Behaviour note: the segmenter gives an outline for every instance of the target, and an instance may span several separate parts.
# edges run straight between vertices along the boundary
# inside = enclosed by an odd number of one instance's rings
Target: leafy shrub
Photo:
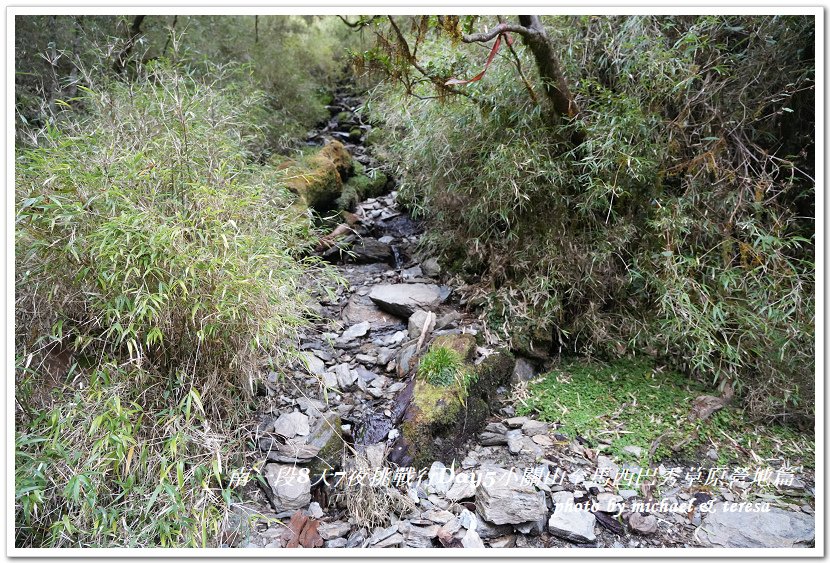
[[[811,418],[813,406],[814,267],[812,150],[813,20],[806,17],[559,17],[545,18],[577,97],[580,117],[568,127],[578,128],[586,140],[574,147],[568,129],[549,127],[516,71],[513,55],[503,50],[482,80],[464,87],[465,96],[435,95],[432,84],[399,68],[410,61],[394,57],[395,35],[380,30],[379,51],[366,54],[393,79],[377,87],[366,109],[386,126],[384,149],[399,178],[401,198],[431,226],[424,251],[440,253],[451,270],[465,279],[470,302],[483,304],[490,327],[524,353],[565,352],[618,356],[629,351],[644,351],[716,384],[737,386],[754,413],[782,419]],[[471,76],[481,69],[480,47],[460,44],[413,24],[420,66],[440,76]],[[516,55],[523,69],[533,69],[534,61],[517,42]],[[525,71],[534,90],[541,86]]]
[[[252,414],[245,392],[267,361],[278,368],[295,359],[297,330],[308,322],[314,280],[328,284],[330,270],[306,254],[315,239],[308,220],[274,168],[253,163],[250,147],[263,141],[259,120],[264,98],[245,73],[215,67],[209,83],[184,65],[152,64],[134,81],[111,81],[84,90],[85,115],[42,131],[36,146],[19,148],[16,165],[16,340],[17,364],[16,501],[17,544],[23,546],[204,546],[216,544],[219,526],[229,507],[233,487],[246,480],[243,425]]]

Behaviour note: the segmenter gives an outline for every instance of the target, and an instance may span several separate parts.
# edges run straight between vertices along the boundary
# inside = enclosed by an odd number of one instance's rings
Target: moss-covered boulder
[[[352,174],[353,168],[352,158],[343,144],[338,141],[332,141],[317,152],[303,157],[299,162],[285,168],[287,188],[297,194],[304,205],[320,211],[326,211],[336,208],[338,199],[342,196],[344,181]]]
[[[476,346],[476,341],[474,336],[470,334],[444,334],[436,337],[432,343],[430,349],[445,348],[452,350],[457,353],[464,362],[471,362],[474,358]]]
[[[436,338],[421,361],[418,374],[405,395],[408,404],[404,412],[401,428],[401,435],[393,448],[394,462],[419,468],[429,467],[433,461],[441,461],[446,464],[452,463],[464,442],[480,430],[491,413],[490,408],[496,401],[496,388],[509,382],[515,362],[510,352],[498,352],[490,356],[477,366],[472,365],[476,340],[470,335],[460,334]],[[451,350],[460,362],[456,369],[464,371],[458,377],[444,377],[440,367],[431,367],[432,372],[425,375],[422,368],[429,356],[440,349]],[[433,376],[440,371],[441,377]]]
[[[343,185],[342,192],[336,203],[339,209],[349,210],[353,210],[357,203],[368,198],[377,197],[384,194],[388,181],[388,177],[385,173],[376,170],[369,174],[357,173],[352,177]]]

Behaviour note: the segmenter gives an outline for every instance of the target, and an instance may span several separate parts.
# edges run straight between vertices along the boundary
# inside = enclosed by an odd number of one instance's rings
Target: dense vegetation
[[[390,77],[375,90],[368,111],[385,122],[389,135],[385,148],[410,206],[432,226],[429,243],[465,282],[472,302],[482,303],[492,329],[525,353],[567,352],[612,357],[635,352],[648,354],[712,383],[735,386],[754,414],[779,419],[812,421],[814,371],[814,161],[814,26],[810,17],[627,17],[560,16],[543,19],[579,112],[552,125],[530,51],[515,44],[501,50],[481,80],[457,87],[448,78],[471,76],[481,70],[487,52],[465,35],[497,25],[495,18],[417,18],[407,21],[362,20],[378,34],[378,47],[361,54],[360,63]]]
[[[535,46],[518,36],[471,41],[470,34],[498,25],[495,17],[367,17],[344,22],[335,17],[225,16],[27,16],[16,20],[15,433],[16,544],[24,547],[213,546],[237,488],[252,477],[245,427],[253,417],[252,391],[264,370],[280,370],[297,361],[297,334],[314,315],[315,294],[341,283],[313,251],[320,241],[308,189],[294,185],[312,165],[332,176],[345,208],[387,186],[386,175],[339,177],[337,147],[311,154],[303,144],[308,130],[329,116],[326,104],[336,83],[347,78],[371,91],[362,113],[377,125],[367,138],[399,184],[399,197],[427,226],[423,254],[436,254],[487,322],[487,334],[527,356],[651,357],[611,364],[636,376],[616,378],[615,367],[591,372],[573,392],[586,392],[614,410],[613,392],[632,392],[655,364],[667,364],[696,380],[686,388],[675,373],[662,396],[642,395],[669,413],[659,426],[639,429],[644,443],[673,424],[671,404],[714,386],[735,386],[738,405],[765,422],[813,423],[815,278],[814,201],[814,23],[804,16],[546,17],[541,19],[572,96],[558,99]],[[534,387],[524,406],[551,419],[570,396],[557,386],[561,375],[580,370],[567,364]],[[421,362],[420,377],[441,386],[467,380],[455,354],[439,350]],[[599,431],[576,418],[569,423],[573,433]],[[483,69],[489,51],[494,59],[479,80],[464,82]],[[732,424],[735,411],[723,412],[716,424]]]
[[[260,24],[260,42],[277,36],[288,44],[271,46],[293,52],[314,41],[319,75],[302,73],[306,80],[278,81],[277,74],[299,75],[299,65],[315,65],[302,57],[285,57],[285,64],[261,53],[261,61],[236,60],[246,50],[241,23],[222,18],[188,18],[189,35],[154,39],[148,32],[144,52],[135,47],[127,63],[130,77],[111,71],[105,53],[124,48],[95,44],[116,21],[98,18],[82,45],[101,60],[64,53],[48,70],[21,75],[18,95],[43,83],[32,78],[58,72],[59,91],[46,90],[18,103],[16,254],[17,398],[16,469],[17,543],[26,546],[81,546],[212,545],[229,506],[232,488],[247,480],[244,427],[253,415],[249,394],[265,365],[278,369],[296,358],[296,331],[309,321],[312,289],[337,283],[309,252],[316,240],[312,224],[265,151],[279,150],[327,113],[323,100],[338,66],[324,22],[271,18]],[[39,70],[25,55],[33,46],[18,50],[18,65]],[[18,44],[38,37],[18,28]],[[80,28],[77,18],[56,30]],[[201,52],[200,38],[212,48]]]

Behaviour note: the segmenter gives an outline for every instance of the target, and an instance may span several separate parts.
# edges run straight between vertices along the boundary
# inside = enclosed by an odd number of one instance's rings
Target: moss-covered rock
[[[358,173],[358,168],[355,166],[355,174],[343,185],[341,194],[336,203],[338,209],[353,210],[357,203],[368,198],[376,197],[383,195],[388,178],[384,172],[376,171],[371,175]]]
[[[285,168],[287,187],[298,196],[305,205],[320,211],[330,210],[336,208],[338,199],[342,196],[344,182],[344,178],[348,178],[354,169],[351,156],[341,142],[333,141],[317,152],[306,156],[296,163]]]
[[[478,367],[471,364],[475,347],[475,339],[470,335],[443,335],[435,340],[430,347],[444,347],[454,350],[467,360],[463,368],[471,371],[471,377],[458,377],[455,384],[446,386],[433,385],[420,379],[416,380],[403,418],[402,433],[394,449],[401,452],[395,462],[420,468],[427,467],[434,461],[441,461],[447,464],[451,463],[464,442],[479,431],[491,413],[490,408],[496,402],[496,389],[510,380],[516,359],[508,352],[498,352],[488,357]]]
[[[362,130],[358,127],[352,127],[349,132],[349,136],[350,140],[355,141],[359,141],[363,134]]]
[[[471,362],[474,358],[476,343],[475,337],[469,334],[444,334],[436,337],[431,344],[431,348],[441,347],[450,349],[454,351],[466,362]]]

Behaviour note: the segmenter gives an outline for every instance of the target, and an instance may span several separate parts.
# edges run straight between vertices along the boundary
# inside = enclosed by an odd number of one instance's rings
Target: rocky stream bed
[[[555,425],[515,414],[512,391],[537,376],[538,364],[487,344],[479,319],[470,315],[435,258],[419,255],[421,228],[397,203],[391,180],[381,196],[362,201],[349,213],[336,243],[320,251],[349,283],[331,297],[320,296],[320,320],[301,340],[304,359],[291,373],[269,375],[264,392],[266,402],[252,438],[263,460],[263,484],[246,486],[246,501],[236,505],[220,539],[223,546],[259,548],[314,547],[339,548],[498,548],[790,547],[811,545],[814,540],[814,491],[809,478],[784,479],[767,511],[732,511],[733,504],[758,499],[754,473],[712,476],[710,470],[624,463],[557,432]],[[364,143],[369,129],[354,112],[359,100],[344,89],[334,98],[331,121],[308,137],[315,145],[338,139],[370,174],[375,165]],[[416,376],[418,359],[435,346],[455,349],[476,376],[468,392],[429,386]]]

